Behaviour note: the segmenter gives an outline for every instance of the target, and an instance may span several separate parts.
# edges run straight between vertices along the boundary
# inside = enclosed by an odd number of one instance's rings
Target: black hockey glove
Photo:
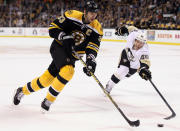
[[[128,35],[129,34],[128,30],[126,26],[122,26],[120,27],[116,27],[115,31],[115,35],[121,36]]]
[[[73,56],[72,55],[72,48],[74,48],[75,44],[75,42],[73,38],[73,36],[69,35],[67,35],[63,32],[61,32],[58,37],[58,39],[62,41],[63,45],[64,48],[69,57]]]
[[[139,70],[139,75],[140,75],[142,79],[148,80],[152,78],[150,70],[145,67],[141,67]]]
[[[91,76],[91,73],[90,72],[94,73],[96,68],[96,63],[94,55],[90,54],[89,54],[86,59],[86,63],[87,67],[83,67],[83,69],[84,73],[88,76]]]

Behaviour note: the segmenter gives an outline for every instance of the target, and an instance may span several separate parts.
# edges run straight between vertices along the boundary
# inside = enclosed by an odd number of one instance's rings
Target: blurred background
[[[180,0],[95,0],[98,4],[101,11],[100,11],[98,15],[98,19],[104,28],[114,28],[123,24],[130,25],[134,25],[141,29],[147,29],[170,30],[180,30]],[[70,9],[74,9],[78,10],[83,11],[83,6],[86,0],[0,0],[0,17],[1,15],[0,23],[0,27],[48,27],[51,22],[65,11]]]

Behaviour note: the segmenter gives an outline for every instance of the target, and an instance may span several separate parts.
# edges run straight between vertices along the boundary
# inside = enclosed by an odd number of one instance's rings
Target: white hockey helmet
[[[139,31],[135,39],[141,42],[146,43],[147,41],[145,34],[146,33],[140,32]]]

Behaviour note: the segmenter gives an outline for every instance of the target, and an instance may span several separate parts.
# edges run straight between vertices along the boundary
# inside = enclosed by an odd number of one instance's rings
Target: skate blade
[[[48,111],[42,108],[41,108],[40,112],[43,114],[47,114],[48,112]]]

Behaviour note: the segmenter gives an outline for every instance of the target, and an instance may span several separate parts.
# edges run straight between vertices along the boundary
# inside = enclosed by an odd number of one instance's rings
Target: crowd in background
[[[134,25],[141,29],[157,29],[176,30],[180,30],[180,0],[94,0],[98,3],[100,10],[98,14],[98,19],[104,28],[114,28],[118,26],[125,25]],[[83,7],[86,0],[0,0],[0,17],[1,15],[0,23],[0,27],[48,27],[51,22],[65,11],[70,9],[74,9],[78,10],[83,11]]]

